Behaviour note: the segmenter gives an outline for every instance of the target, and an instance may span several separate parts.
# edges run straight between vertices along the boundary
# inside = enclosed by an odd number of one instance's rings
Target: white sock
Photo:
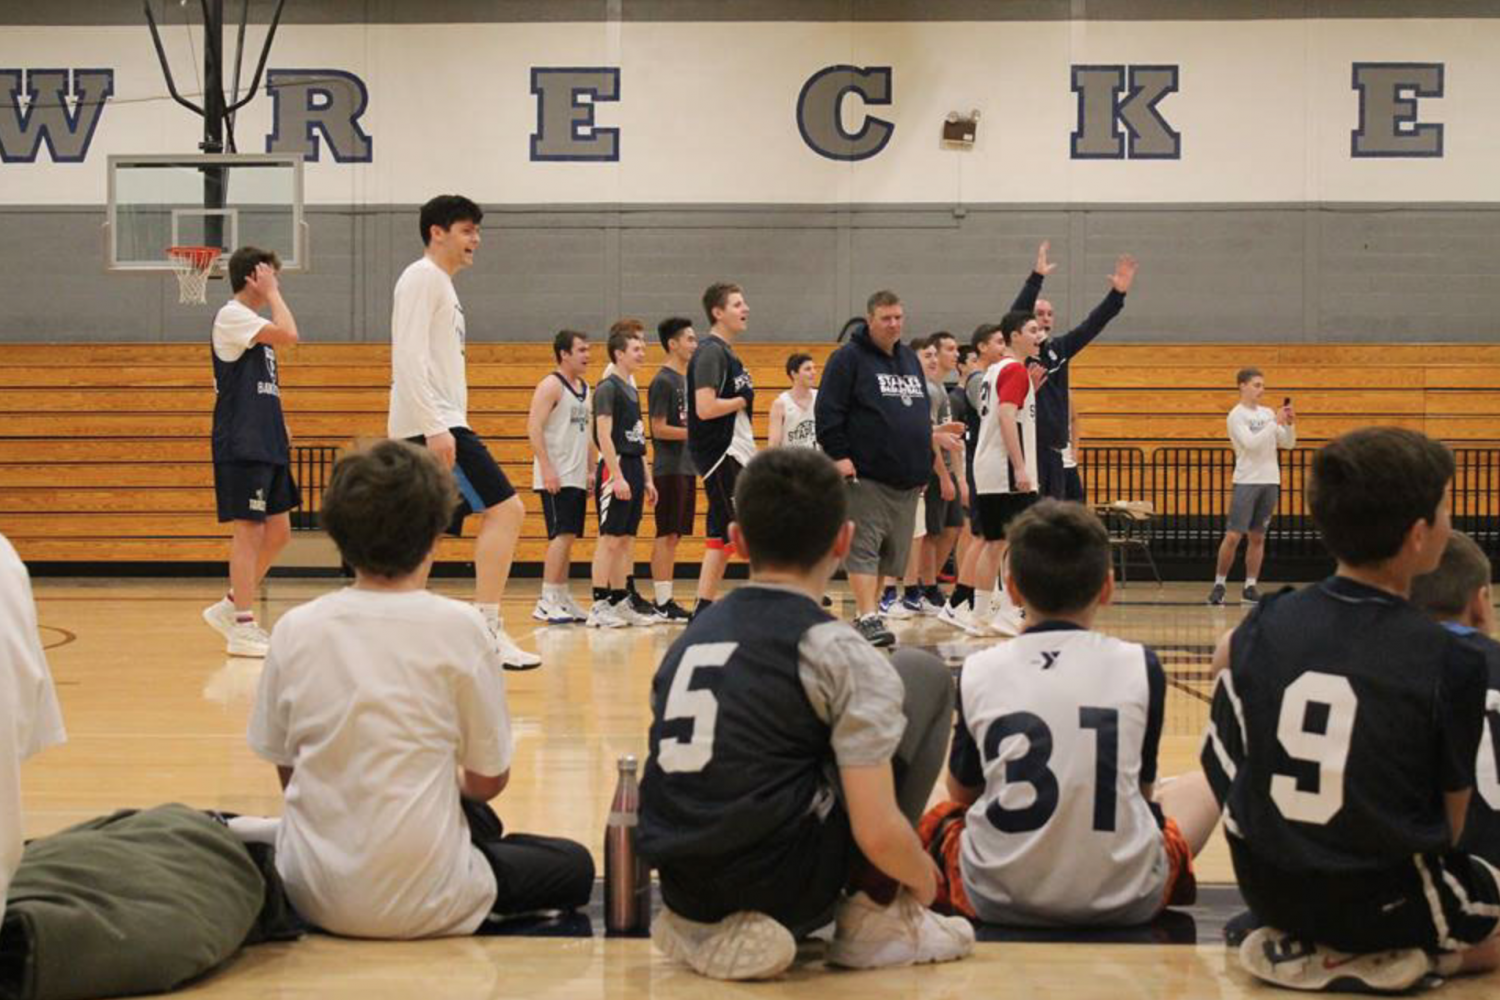
[[[1227,584],[1227,575],[1216,575],[1215,580],[1215,586],[1223,586]]]
[[[1254,587],[1257,583],[1257,578],[1253,577],[1247,577],[1245,581],[1245,587]]]
[[[501,622],[500,607],[499,603],[489,604],[475,602],[474,605],[481,613],[487,622],[493,625],[497,625]]]
[[[659,605],[663,605],[671,601],[673,597],[673,588],[672,581],[654,581],[653,586],[655,599],[655,603]]]
[[[543,595],[547,600],[561,603],[567,599],[567,589],[566,584],[543,584]]]

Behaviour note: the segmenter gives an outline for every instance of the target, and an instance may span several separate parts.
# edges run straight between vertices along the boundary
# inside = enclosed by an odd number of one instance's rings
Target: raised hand
[[[1111,277],[1111,282],[1115,290],[1123,294],[1128,292],[1134,280],[1138,267],[1136,259],[1128,253],[1120,256],[1117,260],[1114,272]]]
[[[1057,264],[1048,262],[1048,252],[1050,248],[1050,241],[1043,241],[1039,247],[1034,267],[1034,272],[1046,277],[1056,270]]]

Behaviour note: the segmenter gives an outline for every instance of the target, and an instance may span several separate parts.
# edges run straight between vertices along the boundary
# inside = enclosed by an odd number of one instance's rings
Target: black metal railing
[[[333,446],[298,446],[292,448],[292,461],[295,479],[301,491],[302,505],[292,513],[291,522],[293,530],[315,530],[319,528],[319,515],[323,493],[328,484],[339,449]]]

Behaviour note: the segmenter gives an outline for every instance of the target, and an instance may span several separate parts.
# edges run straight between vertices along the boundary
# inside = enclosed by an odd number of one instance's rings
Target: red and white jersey
[[[980,494],[1017,493],[1016,476],[1004,444],[999,412],[1001,403],[1010,403],[1016,406],[1017,427],[1031,493],[1037,488],[1036,417],[1035,389],[1023,363],[1013,358],[1004,358],[985,371],[979,400],[979,434],[973,462],[975,487]]]

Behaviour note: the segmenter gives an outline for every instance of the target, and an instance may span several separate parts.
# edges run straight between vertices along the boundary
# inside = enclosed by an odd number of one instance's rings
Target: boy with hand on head
[[[569,840],[510,834],[488,805],[508,784],[512,757],[511,728],[500,658],[480,611],[425,590],[437,543],[458,501],[452,477],[432,453],[405,442],[386,440],[340,457],[322,501],[322,523],[355,573],[355,584],[288,611],[273,633],[249,728],[251,750],[277,767],[286,800],[275,838],[277,867],[295,909],[323,930],[356,938],[413,938],[471,934],[491,915],[580,907],[591,897],[594,869],[588,850]]]
[[[1494,639],[1495,618],[1491,585],[1492,564],[1478,544],[1466,534],[1452,532],[1437,569],[1413,580],[1411,603],[1438,621],[1464,644],[1484,658],[1488,673],[1484,730],[1476,763],[1475,786],[1459,847],[1500,868],[1500,645]]]
[[[1009,526],[1010,570],[1006,583],[1015,602],[1026,610],[1027,629],[1014,640],[968,657],[962,670],[947,784],[950,799],[924,816],[920,831],[925,844],[945,861],[945,884],[938,901],[957,912],[996,923],[1031,925],[1132,925],[1148,922],[1169,905],[1192,904],[1196,887],[1192,863],[1217,824],[1218,807],[1201,773],[1184,776],[1154,790],[1166,695],[1166,676],[1153,650],[1092,631],[1095,616],[1113,597],[1108,534],[1097,517],[1079,505],[1046,499],[1018,516]]]
[[[589,627],[614,628],[629,625],[652,625],[664,620],[648,602],[645,613],[634,607],[628,587],[633,546],[646,503],[656,504],[656,488],[646,475],[645,457],[646,443],[638,393],[632,376],[644,359],[644,345],[640,333],[616,328],[610,335],[606,348],[614,371],[601,381],[595,393],[594,442],[600,457],[595,486],[600,531],[592,566],[593,603],[586,622]]]
[[[256,622],[253,607],[255,593],[272,562],[290,539],[289,511],[301,505],[300,494],[290,471],[290,441],[281,404],[275,347],[295,345],[299,339],[296,322],[279,289],[280,261],[274,253],[247,246],[235,251],[227,268],[233,297],[217,312],[212,333],[212,355],[216,393],[212,439],[215,485],[219,522],[231,522],[230,589],[225,598],[203,611],[204,620],[226,637],[229,656],[264,657],[268,647],[268,635]],[[272,315],[269,321],[258,312],[268,307]]]
[[[1442,976],[1493,969],[1499,957],[1500,891],[1494,867],[1459,847],[1474,786],[1487,683],[1484,657],[1408,603],[1412,580],[1438,567],[1451,531],[1447,497],[1455,466],[1448,448],[1414,431],[1376,426],[1339,437],[1316,453],[1308,489],[1309,510],[1337,564],[1336,575],[1305,589],[1264,598],[1213,654],[1218,677],[1201,762],[1220,804],[1239,887],[1260,927],[1245,937],[1238,954],[1244,970],[1265,981],[1296,989],[1405,990],[1434,970]]]
[[[652,928],[656,948],[714,979],[761,979],[777,975],[793,963],[797,939],[836,920],[838,930],[827,954],[830,963],[861,968],[950,960],[970,954],[975,936],[965,920],[939,917],[926,908],[937,889],[938,871],[913,830],[940,769],[952,710],[952,684],[942,663],[928,653],[905,649],[889,658],[819,607],[819,597],[853,538],[839,470],[814,448],[777,448],[755,457],[739,477],[731,536],[750,561],[751,581],[698,615],[667,653],[653,681],[650,753],[642,782],[639,850],[658,868],[665,909]]]

